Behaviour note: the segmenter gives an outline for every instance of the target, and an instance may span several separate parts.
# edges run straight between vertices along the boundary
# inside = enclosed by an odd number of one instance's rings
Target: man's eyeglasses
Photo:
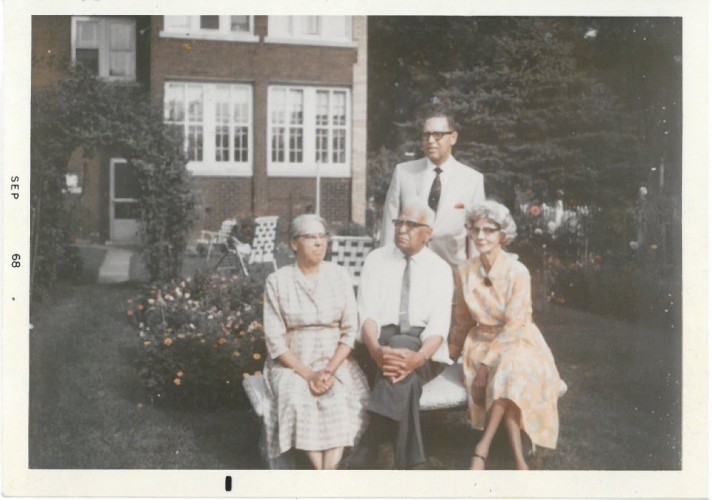
[[[331,234],[327,233],[309,233],[307,234],[302,234],[297,236],[297,238],[302,238],[314,242],[312,241],[321,240],[328,240]]]
[[[465,225],[466,229],[473,234],[478,234],[482,232],[486,235],[491,235],[501,230],[499,227],[480,227],[473,225]]]
[[[409,231],[419,227],[429,227],[428,224],[419,223],[414,221],[407,220],[393,219],[392,222],[395,226],[397,230],[404,227]]]
[[[453,133],[455,131],[435,131],[431,132],[423,132],[421,135],[421,139],[424,141],[428,141],[431,136],[437,141],[439,141],[445,136]]]

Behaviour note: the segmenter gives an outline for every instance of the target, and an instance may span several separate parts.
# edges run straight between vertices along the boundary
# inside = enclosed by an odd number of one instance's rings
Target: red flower
[[[541,212],[540,206],[534,205],[530,207],[529,212],[532,217],[536,217],[540,216]]]

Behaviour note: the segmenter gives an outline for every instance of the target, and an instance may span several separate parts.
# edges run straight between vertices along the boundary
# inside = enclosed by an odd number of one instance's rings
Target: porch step
[[[129,280],[130,259],[133,254],[132,250],[108,246],[104,260],[99,270],[98,283],[121,283]]]

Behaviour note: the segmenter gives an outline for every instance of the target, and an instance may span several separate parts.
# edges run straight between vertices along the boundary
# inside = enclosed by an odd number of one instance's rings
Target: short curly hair
[[[503,245],[507,245],[516,239],[517,233],[516,224],[509,210],[505,205],[493,200],[488,200],[473,206],[468,209],[466,213],[466,223],[469,225],[481,219],[486,219],[493,222],[498,225],[504,237]]]

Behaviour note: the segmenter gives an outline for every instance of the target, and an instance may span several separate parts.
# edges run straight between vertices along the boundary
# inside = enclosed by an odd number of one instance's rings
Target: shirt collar
[[[427,257],[425,255],[428,249],[425,245],[419,252],[412,256],[410,258],[412,262],[419,263]],[[394,255],[401,259],[405,259],[405,254],[395,245],[393,245],[394,251]]]
[[[451,170],[451,165],[455,163],[455,159],[451,154],[448,158],[440,167],[443,171],[441,175]],[[433,172],[436,166],[430,159],[426,157],[426,167],[429,172]]]

